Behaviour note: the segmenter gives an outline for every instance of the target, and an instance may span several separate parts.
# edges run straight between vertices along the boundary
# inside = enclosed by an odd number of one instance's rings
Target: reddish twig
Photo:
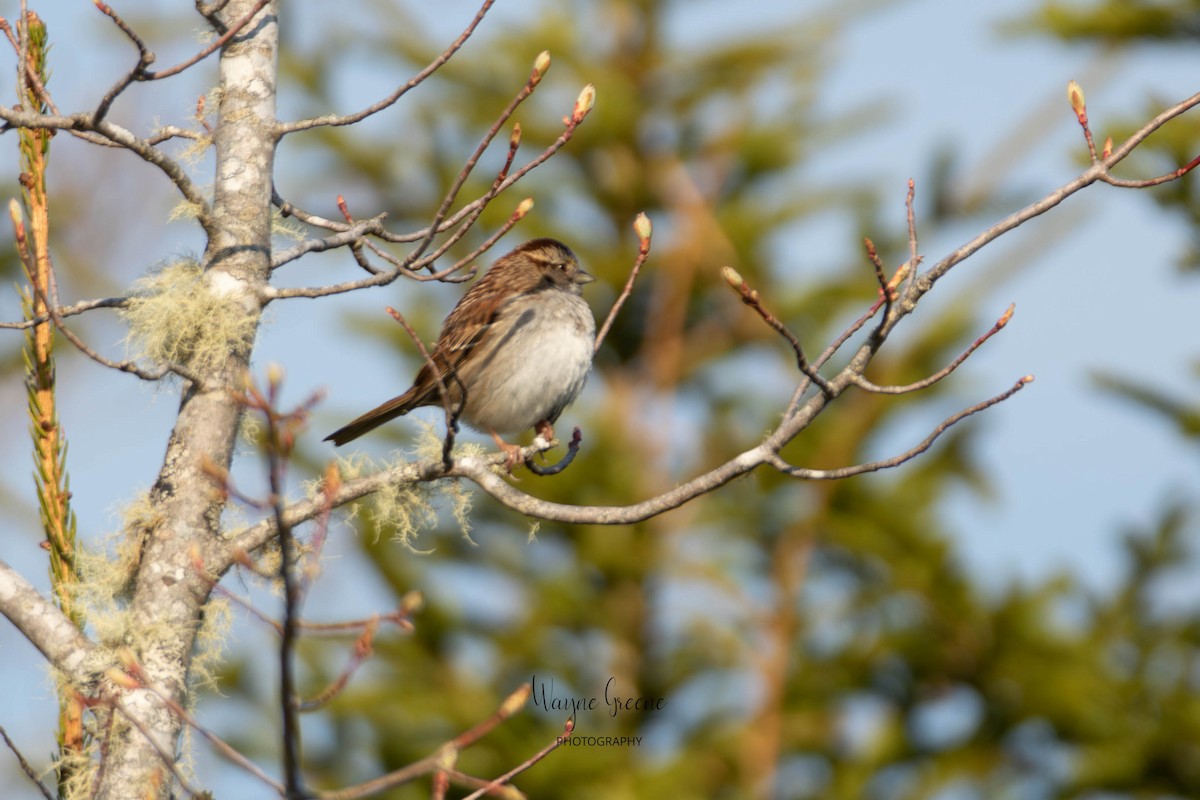
[[[349,661],[337,678],[327,687],[311,699],[299,703],[298,710],[303,713],[308,713],[318,710],[326,705],[336,697],[345,687],[352,676],[373,652],[373,641],[377,626],[377,620],[366,628],[356,642]]]
[[[548,53],[542,52],[536,59],[529,78],[522,88],[503,110],[468,158],[451,184],[435,214],[426,236],[420,239],[416,247],[405,259],[406,264],[414,264],[429,246],[459,193],[482,156],[503,126],[517,109],[535,90],[540,83],[550,62]],[[502,183],[510,168],[519,140],[519,131],[510,138],[509,154],[498,178],[493,181],[489,194],[493,197],[498,186]]]
[[[1176,180],[1191,172],[1200,164],[1200,155],[1198,155],[1180,168],[1156,177],[1147,179],[1121,179],[1111,175],[1107,170],[1102,174],[1100,180],[1115,187],[1139,189],[1156,186]]]
[[[454,464],[451,454],[458,429],[458,419],[467,401],[467,388],[453,368],[449,377],[458,384],[462,396],[456,408],[451,409],[451,403],[442,372],[419,336],[398,311],[389,306],[385,309],[393,319],[399,323],[415,344],[436,381],[446,419],[446,433],[442,450],[442,461],[446,470],[450,470]]]
[[[457,736],[451,742],[456,749],[461,750],[471,746],[519,711],[524,707],[532,693],[532,685],[524,682],[519,688],[510,694],[490,717]]]
[[[570,736],[574,729],[574,719],[568,719],[564,726],[563,735],[556,736],[554,741],[540,750],[528,759],[469,795],[463,800],[476,800],[486,794],[510,782],[512,778],[528,769],[546,757],[557,748]]]
[[[453,768],[460,750],[472,744],[522,708],[532,688],[527,684],[507,697],[494,714],[486,720],[450,741],[446,742],[429,755],[392,772],[357,785],[338,790],[313,792],[314,796],[320,800],[354,800],[383,792],[389,789],[406,784],[425,775],[442,773],[469,785],[482,785],[483,781],[456,772]],[[530,766],[545,755],[541,755],[526,763]],[[529,768],[523,765],[518,771]]]

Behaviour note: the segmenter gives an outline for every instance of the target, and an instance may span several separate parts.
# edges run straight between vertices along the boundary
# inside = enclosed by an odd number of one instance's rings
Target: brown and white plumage
[[[526,242],[496,261],[483,277],[463,296],[445,320],[431,357],[447,390],[452,410],[461,407],[460,418],[474,427],[491,433],[502,447],[508,448],[498,435],[552,424],[567,406],[579,396],[591,365],[595,323],[590,309],[581,297],[580,286],[595,279],[581,268],[570,248],[554,239],[543,238]],[[409,390],[354,420],[325,438],[340,446],[420,406],[443,405],[437,377],[426,362]]]

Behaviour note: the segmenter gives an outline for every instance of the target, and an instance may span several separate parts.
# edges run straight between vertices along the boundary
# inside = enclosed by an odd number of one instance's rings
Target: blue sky
[[[964,561],[992,587],[1067,570],[1101,590],[1119,575],[1118,527],[1154,521],[1165,500],[1200,481],[1200,467],[1167,426],[1097,392],[1088,375],[1102,369],[1145,379],[1157,386],[1194,394],[1195,326],[1190,322],[1200,287],[1175,269],[1185,230],[1159,212],[1148,195],[1099,186],[999,243],[944,280],[931,304],[978,296],[978,277],[1019,260],[1016,276],[988,289],[984,305],[998,316],[1011,301],[1018,307],[1013,322],[955,377],[964,406],[997,392],[1028,372],[1038,378],[1022,395],[968,424],[982,425],[978,455],[997,488],[992,500],[957,494],[942,509]],[[1102,58],[1094,49],[997,35],[996,22],[1017,17],[1033,2],[970,3],[922,0],[871,13],[838,33],[821,103],[831,112],[877,97],[888,123],[823,155],[808,178],[820,182],[863,175],[894,198],[899,221],[907,178],[923,174],[935,149],[950,144],[961,154],[966,186],[995,183],[1028,203],[1077,174],[1084,143],[1065,100],[1065,84],[1072,77],[1085,83],[1094,130],[1102,140],[1107,123],[1141,112],[1149,96],[1178,100],[1197,91],[1195,53],[1162,47]],[[84,530],[93,535],[118,528],[118,507],[153,481],[177,398],[73,359],[61,371],[93,388],[65,401],[76,506]],[[54,87],[67,110],[103,93],[129,53],[88,4],[47,10],[54,42]],[[328,383],[321,367],[337,357],[338,310],[296,301],[273,311],[257,362],[281,361],[297,396]],[[50,685],[28,644],[0,623],[0,676],[7,690],[0,722],[24,737],[32,754],[49,752],[49,727],[40,724],[53,703]],[[698,43],[720,31],[762,24],[810,4],[763,1],[739,4],[703,2],[682,6],[679,39]],[[0,473],[7,491],[29,495],[21,386],[0,387],[0,432],[7,456]],[[809,265],[837,259],[847,237],[813,224],[781,243],[781,261],[800,281]],[[121,264],[95,267],[133,277],[166,257],[201,245],[177,223],[178,240],[152,242],[130,235],[118,247]],[[32,510],[11,516],[0,556],[47,585]],[[938,405],[915,411],[911,422],[876,443],[880,456],[908,447],[954,408]],[[110,189],[161,196],[163,218],[174,201],[155,174],[132,167],[126,182]],[[979,226],[962,226],[921,241],[927,265],[974,235]],[[182,115],[187,107],[173,87],[149,87],[147,101],[131,110],[150,118],[158,102]],[[101,345],[120,353],[120,327],[106,322],[91,331]],[[456,29],[473,13],[473,3],[447,2],[447,30]],[[339,410],[363,404],[333,389],[328,403]],[[395,386],[394,371],[384,371],[374,397],[385,398]],[[94,208],[95,224],[123,231],[106,217],[117,209]],[[16,302],[9,295],[0,300],[3,319],[17,318]],[[311,277],[330,262],[313,259]],[[880,479],[904,480],[902,471]]]

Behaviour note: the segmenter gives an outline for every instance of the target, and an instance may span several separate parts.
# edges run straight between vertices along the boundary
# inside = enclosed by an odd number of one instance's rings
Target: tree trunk
[[[201,467],[206,462],[224,467],[230,464],[242,410],[230,393],[249,364],[253,341],[250,337],[231,346],[228,360],[203,377],[207,386],[186,385],[160,473],[149,495],[153,511],[134,588],[132,609],[133,651],[150,682],[181,705],[186,705],[187,682],[194,644],[211,587],[210,580],[197,569],[197,562],[218,563],[220,520],[224,504]],[[258,290],[269,280],[272,168],[275,143],[275,115],[278,30],[274,1],[220,51],[220,100],[215,131],[216,167],[213,206],[214,225],[203,259],[209,289],[242,305],[257,325],[261,309]],[[96,796],[102,800],[143,800],[148,797],[167,798],[172,782],[161,752],[176,754],[183,721],[154,693],[138,689],[123,696],[122,705],[140,720],[153,742],[117,715]],[[231,0],[221,14],[228,25],[253,10],[254,0]]]

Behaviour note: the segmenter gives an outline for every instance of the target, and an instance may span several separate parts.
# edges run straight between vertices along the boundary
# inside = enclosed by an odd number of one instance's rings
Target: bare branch
[[[271,0],[259,0],[256,4],[240,19],[227,28],[223,34],[191,57],[171,67],[155,72],[145,72],[137,79],[144,81],[160,80],[180,73],[189,68],[218,50],[245,28]]]
[[[1200,104],[1200,92],[1159,113],[1128,138],[1105,159],[1094,164],[1077,177],[1041,199],[1010,215],[978,235],[941,260],[915,280],[913,289],[905,299],[905,305],[911,309],[915,302],[952,268],[1007,232],[1055,207],[1068,197],[1102,179],[1109,169],[1123,160],[1143,141],[1167,122]]]
[[[157,58],[136,31],[108,5],[100,0],[95,0],[96,7],[111,18],[118,27],[134,45],[138,52],[138,58],[134,66],[118,79],[103,97],[92,115],[92,124],[98,124],[106,117],[116,99],[134,82],[145,82],[163,79],[180,73],[217,51],[242,30],[271,0],[258,0],[251,10],[207,46],[191,57],[173,66],[157,72],[152,72],[147,69]]]
[[[197,219],[211,238],[215,230],[207,199],[194,184],[181,165],[145,140],[136,136],[126,129],[105,120],[93,121],[91,114],[77,114],[66,116],[55,114],[44,114],[8,106],[0,105],[0,117],[11,127],[93,132],[103,136],[108,143],[129,150],[147,162],[159,168],[174,184],[187,201],[197,209]]]
[[[3,726],[0,726],[0,735],[8,747],[14,754],[22,771],[26,776],[39,790],[43,797],[47,800],[57,800],[51,792],[40,780],[38,774],[28,762],[12,740]]]
[[[950,374],[969,358],[971,354],[985,342],[1005,327],[1013,315],[1016,304],[1012,304],[989,330],[975,340],[963,353],[947,366],[935,373],[919,381],[905,385],[897,386],[882,386],[874,384],[861,375],[855,376],[854,383],[861,388],[870,392],[882,394],[902,394],[920,390],[935,384]]]
[[[1138,180],[1117,178],[1106,171],[1101,176],[1102,181],[1119,188],[1127,188],[1140,189],[1159,185],[1179,179],[1200,165],[1200,156],[1199,154],[1182,167],[1162,175],[1153,178]]]
[[[549,63],[549,55],[543,51],[538,57],[526,83],[504,109],[483,137],[452,182],[435,214],[427,233],[405,260],[407,264],[415,263],[428,247],[464,185],[480,159],[503,126],[525,99],[531,95],[539,84]],[[510,170],[520,139],[520,128],[516,127],[511,138],[508,157],[497,178],[489,190],[489,202]],[[485,203],[478,208],[481,213]],[[478,218],[478,212],[470,221]],[[463,230],[469,227],[469,222]]]
[[[554,741],[544,747],[528,759],[463,799],[465,800],[475,800],[508,783],[517,775],[525,771],[546,757],[564,742],[565,737],[569,737],[575,728],[573,719],[568,719],[564,727],[563,734],[555,737]]]
[[[402,266],[388,271],[377,271],[369,277],[330,285],[313,287],[281,288],[265,285],[260,292],[260,299],[264,304],[275,300],[295,298],[315,298],[348,292],[367,287],[388,285],[402,276],[420,282],[442,280],[460,270],[514,226],[533,204],[527,201],[523,201],[501,229],[487,240],[469,256],[444,270],[430,275],[422,275]],[[401,264],[368,242],[368,247],[391,262]]]
[[[457,225],[472,214],[476,216],[492,199],[516,183],[533,170],[549,159],[570,141],[584,116],[573,116],[565,118],[565,127],[562,134],[533,159],[511,174],[481,197],[466,205],[457,212],[446,219],[440,226],[437,232],[445,231]],[[413,233],[398,235],[385,233],[379,237],[386,241],[396,243],[417,241],[427,235],[430,227]]]
[[[974,414],[1006,400],[1034,380],[1032,375],[1026,375],[1006,391],[961,411],[946,419],[915,447],[891,458],[832,470],[818,470],[791,466],[775,453],[769,453],[765,461],[784,474],[809,480],[836,480],[898,466],[927,451],[941,434],[960,421]]]
[[[0,559],[0,612],[42,653],[46,660],[80,688],[94,686],[106,669],[116,665],[111,655],[91,642],[55,604],[47,600],[12,567]]]
[[[321,252],[341,247],[352,245],[361,240],[367,235],[382,232],[382,224],[387,216],[384,212],[375,217],[357,222],[345,231],[320,239],[309,239],[287,250],[275,253],[270,266],[273,270],[313,252]]]
[[[92,116],[93,121],[97,123],[104,119],[117,97],[143,73],[148,65],[153,63],[156,57],[136,31],[112,8],[100,0],[94,0],[95,6],[103,13],[110,17],[122,33],[128,38],[138,51],[138,58],[135,66],[121,76],[102,98]]]
[[[355,643],[354,649],[348,662],[336,679],[325,689],[312,699],[299,703],[298,710],[307,713],[321,709],[336,697],[345,687],[350,679],[357,670],[373,652],[372,642],[376,631],[379,618],[375,616],[368,624],[366,628]]]
[[[355,786],[333,791],[320,791],[313,793],[321,800],[353,800],[379,793],[388,789],[405,784],[425,775],[438,772],[445,772],[473,786],[490,786],[483,781],[455,772],[452,768],[456,762],[459,751],[473,744],[500,724],[521,710],[530,696],[532,688],[529,684],[524,684],[505,699],[491,717],[455,738],[446,742],[430,755],[387,774]],[[528,763],[536,763],[538,757]],[[507,779],[498,779],[494,783],[500,782]]]
[[[751,307],[764,321],[770,327],[782,336],[791,346],[796,356],[798,369],[827,395],[832,396],[833,391],[826,380],[809,363],[802,346],[795,334],[789,329],[763,305],[759,292],[751,288],[742,276],[730,267],[726,266],[721,269],[723,279],[739,296],[743,303]]]
[[[346,115],[331,114],[277,125],[275,134],[279,137],[296,132],[324,126],[343,126],[353,124],[389,107],[399,100],[407,92],[421,83],[449,60],[466,43],[496,0],[486,0],[464,31],[438,56],[420,72],[388,96],[357,112]]]
[[[11,329],[18,330],[30,328],[51,320],[55,315],[60,319],[81,314],[88,311],[99,308],[123,308],[128,302],[128,297],[114,297],[81,301],[69,306],[56,306],[45,314],[34,317],[30,319],[17,322],[0,322],[0,329]]]

